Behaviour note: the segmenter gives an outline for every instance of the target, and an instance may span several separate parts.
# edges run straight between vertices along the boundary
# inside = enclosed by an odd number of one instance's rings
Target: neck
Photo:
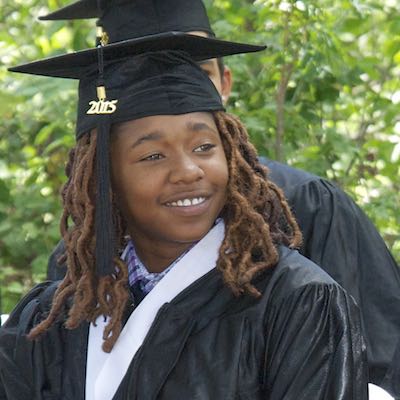
[[[175,260],[193,245],[195,243],[170,243],[167,245],[154,240],[150,241],[142,238],[139,239],[132,235],[137,255],[144,264],[149,272],[154,273],[159,273],[163,271]]]

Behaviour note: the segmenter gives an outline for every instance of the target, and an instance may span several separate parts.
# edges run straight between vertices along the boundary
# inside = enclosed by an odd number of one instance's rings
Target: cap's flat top
[[[103,46],[104,63],[111,62],[127,57],[152,51],[169,50],[180,50],[186,52],[196,61],[242,53],[255,52],[263,50],[267,47],[220,40],[213,38],[207,38],[180,32],[167,32],[123,41]],[[98,57],[96,48],[92,48],[36,61],[9,68],[9,71],[39,75],[75,79],[79,79],[89,71],[97,67]]]

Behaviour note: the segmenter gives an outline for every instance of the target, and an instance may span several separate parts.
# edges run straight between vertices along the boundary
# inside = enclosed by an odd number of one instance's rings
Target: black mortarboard
[[[183,32],[194,31],[204,31],[214,36],[203,2],[198,0],[87,0],[80,0],[47,15],[38,18],[42,20],[68,20],[97,18],[99,23],[108,34],[110,43],[142,36],[171,31],[179,31]]]
[[[219,40],[214,38],[207,38],[180,32],[165,32],[109,44],[102,47],[102,53],[105,62],[120,59],[125,57],[140,54],[149,51],[157,51],[165,49],[174,50],[181,50],[186,52],[196,61],[242,53],[249,53],[264,50],[266,46],[258,46]],[[98,52],[97,48],[92,48],[71,53],[53,57],[10,68],[9,71],[48,76],[71,78],[78,79],[85,70],[98,61]]]
[[[110,197],[109,146],[109,133],[112,124],[152,115],[173,115],[199,111],[215,111],[224,109],[218,92],[208,76],[187,53],[179,51],[163,50],[107,61],[99,66],[97,62],[86,68],[76,67],[72,74],[66,67],[66,76],[72,76],[79,79],[79,98],[77,124],[77,138],[97,127],[97,145],[96,158],[97,180],[96,218],[96,266],[98,275],[106,275],[114,273],[112,259],[115,254]],[[52,75],[50,70],[39,70],[48,66],[48,60],[35,62],[32,71],[28,66],[10,69],[17,72],[20,68],[27,73]],[[61,76],[58,69],[54,76]],[[101,47],[96,51],[102,51]]]
[[[58,11],[58,16],[91,17],[98,16],[109,36],[110,44],[103,37],[98,47],[37,61],[11,68],[10,71],[49,76],[80,79],[77,127],[77,138],[97,127],[97,144],[96,159],[97,181],[96,218],[96,268],[99,275],[113,274],[114,270],[112,261],[114,250],[110,194],[109,151],[109,135],[111,124],[152,115],[176,115],[190,112],[223,110],[221,99],[212,82],[195,61],[235,54],[263,50],[266,46],[256,46],[190,35],[182,32],[166,32],[170,24],[165,18],[178,14],[170,28],[183,30],[180,13],[171,13],[172,2],[184,8],[189,19],[193,12],[191,7],[196,4],[197,16],[191,20],[188,30],[199,30],[212,33],[202,2],[198,0],[114,0],[106,2],[102,0],[83,0]],[[57,13],[44,17],[51,20]],[[199,23],[195,29],[196,17]],[[93,10],[99,14],[93,15]],[[141,21],[136,18],[140,15]]]

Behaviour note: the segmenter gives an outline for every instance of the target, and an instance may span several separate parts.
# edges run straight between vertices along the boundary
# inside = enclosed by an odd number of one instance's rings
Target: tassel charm
[[[98,86],[97,89],[97,96],[99,101],[105,101],[106,99],[106,91],[105,86]]]
[[[98,101],[93,100],[89,102],[89,108],[85,114],[90,115],[97,114],[95,115],[106,114],[113,114],[117,110],[117,106],[118,100],[106,100],[107,96],[104,81],[104,68],[103,49],[102,45],[97,46],[98,54],[98,67],[99,71],[97,87],[96,89]]]
[[[106,99],[106,90],[104,85],[100,85],[96,87],[97,93],[98,101],[93,100],[89,102],[90,109],[85,113],[88,115],[98,114],[96,115],[103,114],[113,114],[117,110],[117,106],[118,100],[114,100],[108,101]]]

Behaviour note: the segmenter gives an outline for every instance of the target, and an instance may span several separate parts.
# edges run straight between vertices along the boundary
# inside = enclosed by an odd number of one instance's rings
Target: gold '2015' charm
[[[90,107],[86,114],[111,114],[115,112],[117,108],[116,104],[118,103],[118,100],[112,100],[110,101],[106,100],[106,92],[105,87],[101,85],[97,87],[97,95],[99,100],[97,101],[90,101],[89,104]]]
[[[105,100],[94,101],[94,100],[89,102],[90,109],[85,113],[88,114],[111,114],[115,112],[117,108],[116,104],[117,104],[118,100],[113,100],[109,101]]]

